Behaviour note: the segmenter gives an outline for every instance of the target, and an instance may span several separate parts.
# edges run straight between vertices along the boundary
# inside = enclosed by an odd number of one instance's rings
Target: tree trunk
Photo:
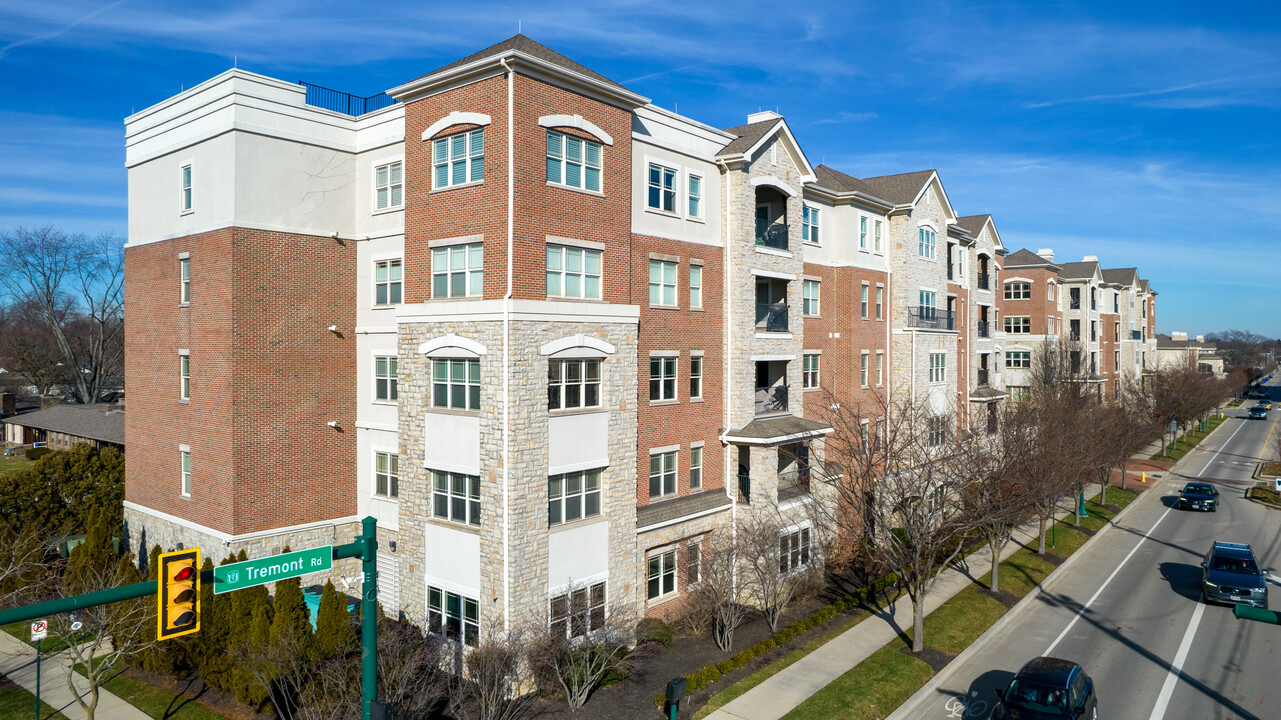
[[[1128,457],[1122,459],[1120,467],[1121,471],[1121,487],[1124,491],[1127,489],[1128,471]]]
[[[1044,517],[1039,517],[1039,535],[1038,554],[1043,555],[1046,553],[1046,536],[1047,530],[1046,525],[1046,521]]]
[[[997,539],[989,542],[992,558],[991,581],[990,588],[993,593],[999,592],[999,572],[1001,545]]]
[[[924,601],[924,594],[919,594],[913,601],[913,644],[912,649],[913,653],[918,653],[922,651],[924,646],[923,639]]]

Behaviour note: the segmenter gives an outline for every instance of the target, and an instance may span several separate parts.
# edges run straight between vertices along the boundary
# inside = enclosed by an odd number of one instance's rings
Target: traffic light
[[[158,641],[198,632],[200,624],[200,552],[197,548],[163,554],[158,557],[159,569],[157,594],[158,602]]]

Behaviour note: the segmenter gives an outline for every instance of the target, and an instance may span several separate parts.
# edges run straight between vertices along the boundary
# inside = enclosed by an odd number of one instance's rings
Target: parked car
[[[1272,404],[1270,399],[1264,398],[1259,400],[1259,401],[1256,405],[1263,407],[1267,410],[1272,409]]]
[[[1044,656],[1033,659],[1021,668],[1005,691],[996,690],[999,700],[992,716],[993,720],[1028,720],[1048,718],[1061,718],[1097,720],[1097,699],[1093,682],[1079,664],[1067,660]]]
[[[1194,482],[1186,484],[1181,493],[1178,502],[1179,507],[1191,509],[1215,512],[1219,501],[1219,494],[1216,488],[1211,484],[1207,483]]]
[[[1248,417],[1251,419],[1267,419],[1268,415],[1268,409],[1262,405],[1256,405],[1248,409]]]
[[[1215,541],[1200,565],[1203,569],[1202,600],[1207,603],[1239,603],[1267,609],[1268,605],[1268,590],[1265,578],[1270,572],[1260,569],[1250,544]]]

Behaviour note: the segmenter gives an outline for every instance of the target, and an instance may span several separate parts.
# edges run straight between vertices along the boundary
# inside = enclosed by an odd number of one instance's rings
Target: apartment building
[[[699,574],[708,533],[759,511],[781,516],[780,568],[819,561],[812,508],[834,504],[824,449],[831,409],[855,409],[869,438],[881,431],[884,400],[895,392],[932,408],[940,443],[953,431],[993,422],[1038,339],[1061,332],[1060,265],[1024,250],[1008,256],[991,216],[957,214],[935,170],[866,178],[810,163],[786,119],[773,112],[751,113],[744,124],[721,130],[675,113],[520,34],[371,98],[341,97],[240,70],[228,71],[126,119],[131,226],[126,251],[126,377],[131,386],[125,516],[134,547],[200,546],[214,559],[244,548],[253,556],[350,540],[363,516],[378,518],[381,602],[467,643],[487,624],[621,601],[653,616],[673,613]],[[1071,278],[1079,290],[1103,283],[1097,271]]]

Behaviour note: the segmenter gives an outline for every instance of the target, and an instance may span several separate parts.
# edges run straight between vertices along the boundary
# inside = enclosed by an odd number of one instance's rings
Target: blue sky
[[[126,231],[126,174],[123,168],[123,118],[235,65],[289,81],[304,80],[365,96],[383,90],[512,35],[519,21],[525,34],[681,113],[720,128],[743,123],[747,113],[766,108],[784,113],[810,159],[862,177],[936,168],[960,214],[992,213],[1008,247],[1053,248],[1061,261],[1096,253],[1108,267],[1137,265],[1158,291],[1158,330],[1198,333],[1236,327],[1281,337],[1281,133],[1281,4],[1257,2],[950,3],[946,2],[752,3],[657,2],[537,3],[328,2],[291,0],[184,3],[119,0],[6,0],[0,14],[0,227],[51,223],[76,232]]]

